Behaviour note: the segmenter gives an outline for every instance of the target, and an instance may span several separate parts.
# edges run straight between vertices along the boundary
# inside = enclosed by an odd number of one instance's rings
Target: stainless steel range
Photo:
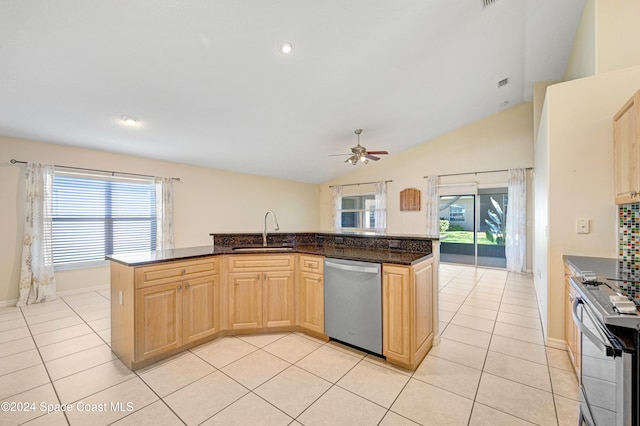
[[[628,281],[619,281],[619,276],[608,279],[593,276],[585,272],[585,278],[571,277],[571,284],[577,291],[578,295],[573,303],[573,319],[581,331],[581,372],[580,383],[581,391],[580,412],[581,424],[599,426],[618,425],[623,426],[640,424],[639,409],[640,404],[639,379],[639,349],[640,317],[637,303],[640,299],[639,283]]]

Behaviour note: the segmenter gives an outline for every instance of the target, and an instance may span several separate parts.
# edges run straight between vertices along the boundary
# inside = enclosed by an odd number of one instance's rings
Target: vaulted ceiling
[[[326,181],[352,170],[343,157],[329,155],[347,153],[356,143],[355,129],[362,128],[361,142],[368,150],[388,150],[390,155],[532,98],[532,82],[562,78],[585,0],[320,0],[121,0],[99,1],[73,0],[0,0],[0,134],[10,136],[313,183]],[[283,54],[278,47],[286,40],[294,44],[291,53]],[[129,127],[121,118],[137,117],[137,124]],[[497,83],[506,78],[509,83],[499,88]]]

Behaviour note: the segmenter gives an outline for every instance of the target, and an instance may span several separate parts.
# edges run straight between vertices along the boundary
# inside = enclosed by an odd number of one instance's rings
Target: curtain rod
[[[141,174],[131,173],[111,171],[95,169],[83,168],[67,166],[55,165],[53,166],[56,167],[75,170],[79,170],[96,172],[109,173],[113,176],[116,174],[133,176],[148,177],[154,177],[156,176]],[[11,159],[10,162],[12,164],[26,164],[28,162]],[[174,181],[181,182],[181,178],[174,178],[170,178]]]
[[[482,171],[470,172],[462,173],[446,174],[438,175],[438,177],[456,176],[472,174],[492,173],[499,172],[506,172],[510,170],[508,169],[501,169],[499,170],[492,170]],[[528,167],[523,169],[527,170],[531,170],[534,168],[530,167]],[[427,178],[430,176],[423,176],[423,178]]]
[[[374,184],[379,182],[381,181],[374,181],[376,182],[372,182],[354,183],[348,184],[338,185],[336,186],[353,186],[357,185]],[[385,183],[394,182],[391,180],[386,180]],[[332,188],[337,185],[330,185],[329,187]]]

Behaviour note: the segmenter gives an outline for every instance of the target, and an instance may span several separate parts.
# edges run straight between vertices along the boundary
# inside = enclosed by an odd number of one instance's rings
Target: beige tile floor
[[[115,424],[120,425],[260,425],[408,425],[413,424],[446,425],[573,425],[577,423],[577,382],[565,351],[545,347],[531,276],[496,270],[445,264],[440,266],[440,324],[442,339],[414,373],[399,369],[375,357],[331,342],[327,343],[296,333],[221,338],[136,372],[129,371],[110,351],[108,290],[61,297],[53,302],[20,308],[0,307],[0,424],[83,425]]]

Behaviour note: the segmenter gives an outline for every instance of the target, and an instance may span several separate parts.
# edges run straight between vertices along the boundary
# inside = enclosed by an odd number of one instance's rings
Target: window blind
[[[106,255],[118,254],[137,251],[155,250],[157,231],[155,189],[153,179],[126,179],[61,172],[56,171],[53,184],[52,205],[53,257],[55,268],[81,266],[103,263]]]

